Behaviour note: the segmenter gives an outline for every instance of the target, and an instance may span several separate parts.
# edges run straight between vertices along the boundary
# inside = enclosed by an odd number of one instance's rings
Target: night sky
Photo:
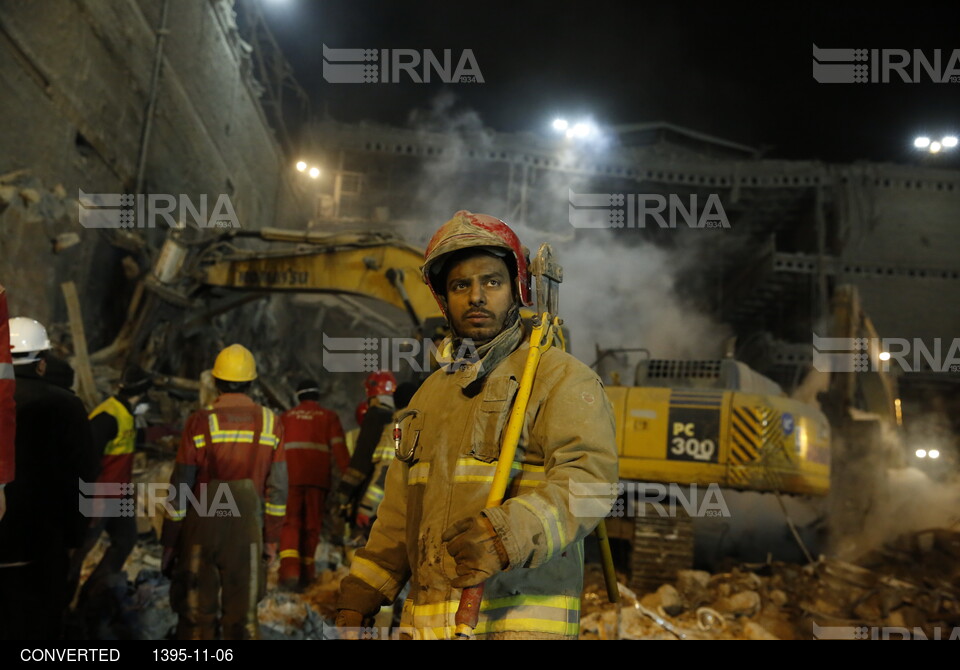
[[[354,0],[260,0],[273,32],[312,100],[313,114],[348,122],[370,120],[407,127],[412,109],[428,109],[444,91],[455,95],[454,111],[475,110],[485,125],[496,130],[546,132],[549,121],[559,114],[574,119],[590,114],[600,124],[665,121],[765,150],[766,157],[851,162],[861,159],[960,167],[960,147],[949,155],[921,157],[911,146],[914,135],[960,133],[960,82],[935,84],[924,77],[920,83],[820,84],[812,78],[812,48],[921,49],[932,58],[934,49],[942,49],[944,66],[960,43],[960,4],[918,9],[916,3],[874,4],[791,3],[789,7],[762,5],[754,9],[722,3],[506,2],[463,3]],[[452,49],[455,59],[464,48],[473,50],[485,84],[328,84],[321,77],[323,43],[332,48]]]

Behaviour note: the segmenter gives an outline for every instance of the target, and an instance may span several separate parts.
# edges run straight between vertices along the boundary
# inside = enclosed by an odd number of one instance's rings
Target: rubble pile
[[[336,617],[336,599],[340,583],[349,573],[349,566],[340,566],[336,570],[323,572],[313,584],[304,592],[303,597],[312,609],[319,613],[322,618],[333,621]]]
[[[746,565],[716,575],[694,570],[681,570],[673,583],[661,585],[655,592],[638,596],[620,583],[621,604],[609,604],[599,566],[588,566],[581,612],[581,639],[812,639],[874,637],[876,631],[895,631],[901,636],[937,638],[960,634],[960,535],[960,531],[930,530],[905,535],[858,560],[860,565],[823,557],[806,567],[776,562]]]
[[[324,631],[332,622],[327,623],[302,595],[283,591],[272,591],[259,603],[258,612],[262,639],[283,640],[317,640],[324,639]]]
[[[869,631],[895,630],[914,637],[943,638],[960,635],[960,532],[938,529],[904,535],[859,559],[860,565],[823,557],[806,566],[775,562],[742,565],[717,575],[697,570],[681,570],[673,582],[661,585],[655,592],[637,595],[620,583],[621,604],[609,604],[600,566],[588,563],[581,608],[581,639],[814,639],[870,637]],[[125,566],[128,582],[111,586],[114,608],[87,633],[100,639],[165,639],[171,634],[177,620],[169,605],[169,581],[158,573],[160,548],[155,540],[142,537]],[[336,615],[336,598],[340,583],[350,570],[343,565],[320,573],[316,581],[302,594],[276,588],[276,565],[270,573],[267,594],[258,607],[264,639],[329,639],[335,636],[331,628]],[[100,557],[102,546],[88,556],[84,577]],[[375,625],[388,627],[392,610],[385,608]]]
[[[336,600],[340,583],[349,573],[349,567],[340,566],[333,570],[328,570],[320,573],[315,581],[302,594],[277,589],[277,571],[275,566],[268,576],[268,595],[260,602],[258,610],[261,627],[261,634],[264,639],[307,639],[311,640],[328,639],[335,637],[333,626],[336,615]]]
[[[78,591],[67,618],[68,637],[76,639],[97,639],[104,640],[127,639],[154,640],[170,639],[178,618],[170,606],[170,581],[159,572],[162,548],[154,539],[141,537],[125,563],[123,572],[112,576],[80,599]],[[85,559],[81,574],[81,585],[85,582],[102,557],[108,542],[105,534]]]

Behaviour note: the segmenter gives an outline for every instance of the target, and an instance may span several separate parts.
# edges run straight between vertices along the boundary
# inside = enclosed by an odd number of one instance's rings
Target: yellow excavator
[[[609,385],[605,388],[615,408],[623,496],[616,511],[624,515],[607,522],[609,537],[625,541],[629,546],[630,587],[642,593],[673,579],[677,570],[694,566],[694,518],[720,522],[747,511],[732,507],[730,491],[750,491],[825,497],[830,489],[830,427],[825,415],[814,406],[787,397],[776,384],[733,358],[717,360],[642,360],[636,367],[633,386]]]
[[[609,384],[606,389],[615,410],[622,494],[607,525],[610,536],[629,545],[628,573],[631,587],[643,592],[673,578],[678,569],[692,566],[694,552],[693,517],[728,515],[723,490],[767,492],[777,496],[794,495],[824,498],[831,491],[831,422],[814,400],[787,397],[777,384],[732,358],[703,361],[657,360],[646,357],[635,366],[632,385]],[[188,301],[186,293],[200,286],[246,292],[324,292],[376,298],[405,311],[412,327],[423,337],[432,337],[444,323],[433,297],[419,278],[422,251],[393,236],[373,232],[336,234],[267,228],[257,231],[231,232],[228,239],[204,246],[195,254],[175,231],[168,238],[145,287],[166,302]],[[864,395],[855,376],[827,375],[821,396],[835,412],[832,423],[853,436],[855,421],[850,419],[854,397]],[[855,337],[872,328],[859,310],[854,289],[839,289],[832,335]],[[895,394],[887,378],[867,384],[885,419],[893,415]],[[237,235],[257,238],[260,249],[239,249],[235,244]]]

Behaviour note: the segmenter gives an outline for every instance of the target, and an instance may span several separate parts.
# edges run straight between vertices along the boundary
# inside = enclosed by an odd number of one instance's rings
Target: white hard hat
[[[44,326],[36,320],[25,317],[14,317],[9,320],[10,342],[14,365],[21,365],[36,362],[39,358],[38,353],[50,349],[51,345],[47,332]]]

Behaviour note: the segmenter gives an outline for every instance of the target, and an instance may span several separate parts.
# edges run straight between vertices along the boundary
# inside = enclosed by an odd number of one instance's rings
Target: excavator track
[[[634,533],[630,559],[630,579],[629,586],[638,596],[656,590],[661,584],[674,581],[678,570],[689,569],[693,566],[694,540],[692,519],[681,506],[677,506],[676,511],[672,516],[665,516],[653,504],[646,502],[635,518]]]

